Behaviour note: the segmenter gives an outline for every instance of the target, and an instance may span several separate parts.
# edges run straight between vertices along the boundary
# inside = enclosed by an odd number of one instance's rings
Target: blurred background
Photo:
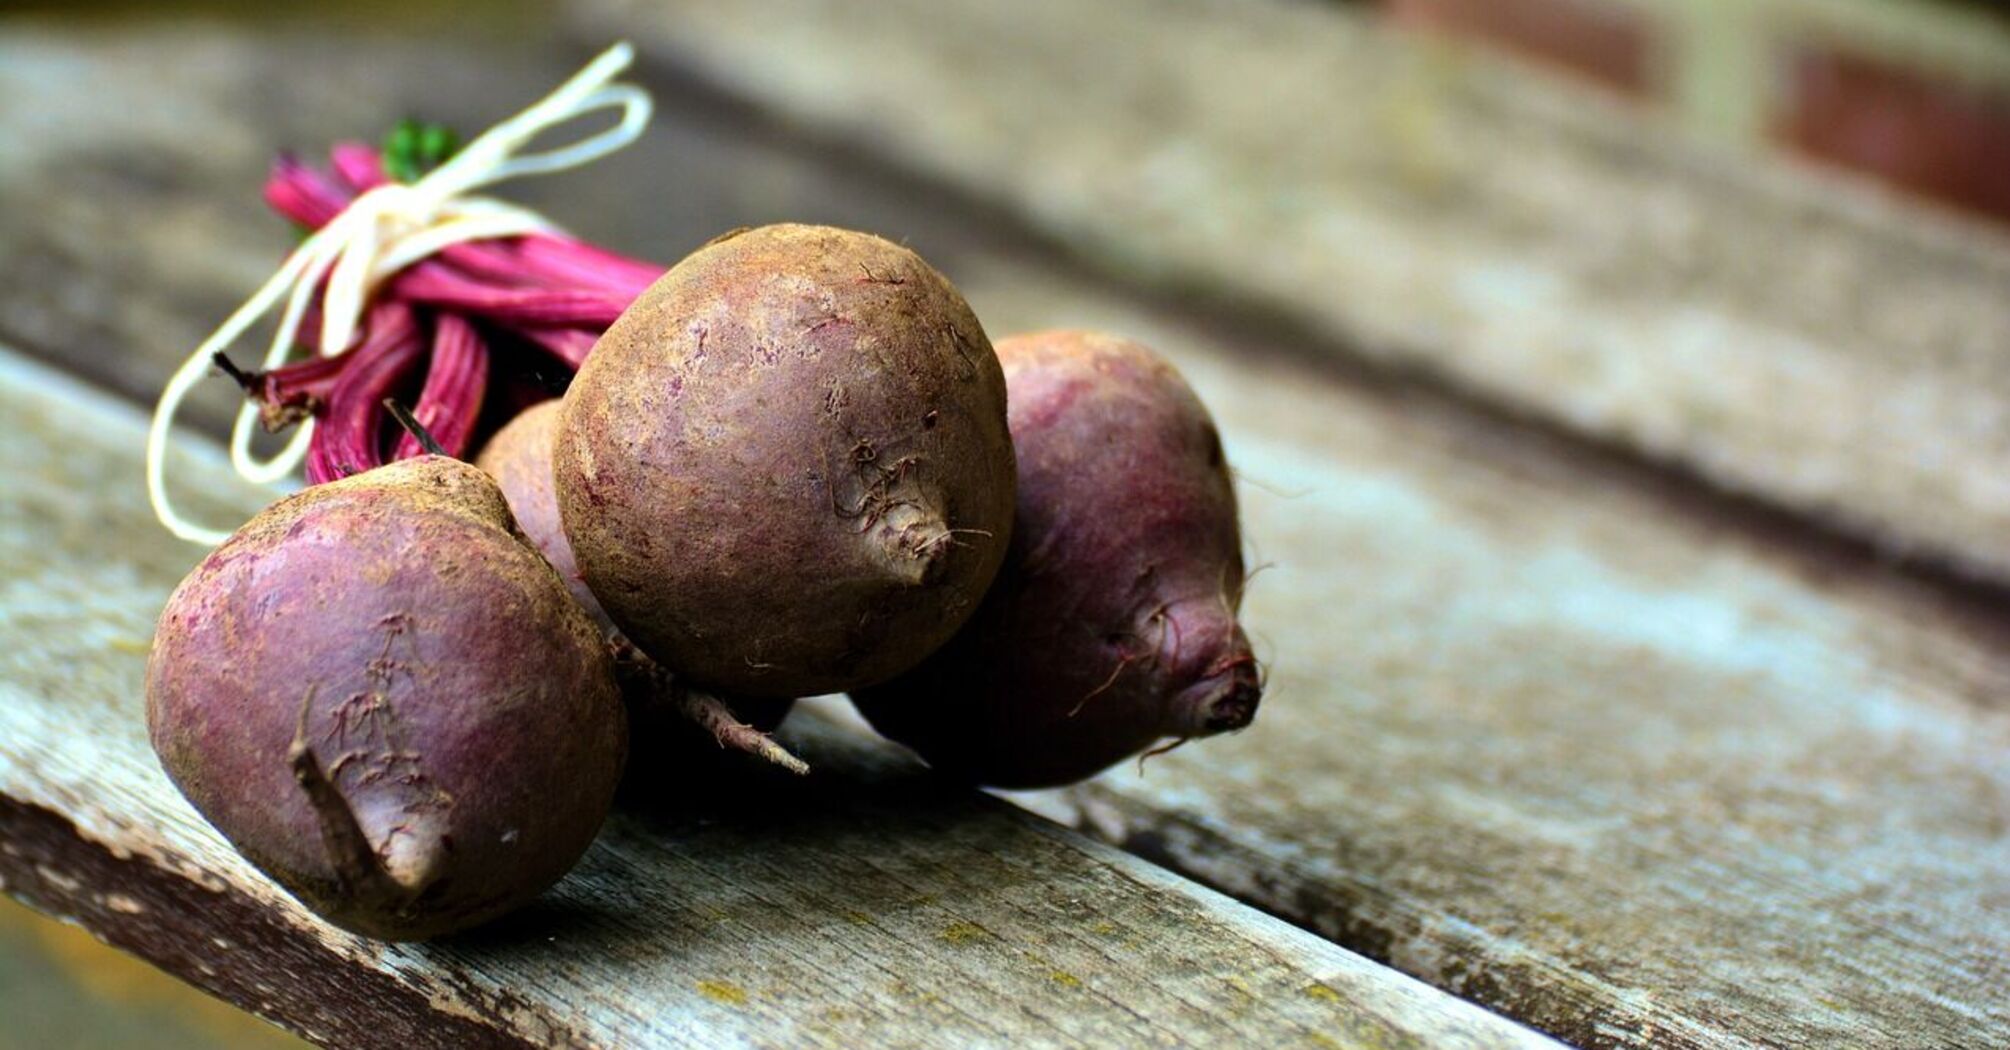
[[[267,157],[377,132],[408,113],[479,129],[539,94],[611,37],[636,38],[661,110],[650,140],[602,166],[509,191],[595,241],[667,261],[726,227],[789,217],[859,226],[901,236],[969,285],[996,329],[1035,324],[1065,302],[1088,319],[1198,327],[1236,349],[1246,330],[1353,374],[1417,376],[1730,492],[1859,549],[1966,581],[1998,578],[2010,498],[1966,468],[2006,448],[1997,347],[1962,341],[1963,304],[1997,285],[1993,260],[1950,277],[1895,256],[1891,271],[1796,272],[1773,257],[1856,216],[1932,243],[1935,253],[1995,258],[2010,211],[2010,16],[2000,4],[1949,0],[1284,0],[1244,4],[1031,4],[1010,13],[874,4],[858,21],[904,19],[898,32],[861,27],[846,47],[819,48],[803,36],[841,15],[833,5],[405,0],[14,3],[0,5],[0,208],[0,336],[144,403],[182,353],[256,281],[285,240],[256,197]],[[1546,257],[1602,295],[1729,303],[1727,313],[1834,337],[1838,360],[1794,365],[1847,377],[1849,390],[1918,390],[1943,427],[1930,448],[1891,443],[1910,417],[1841,412],[1851,419],[1782,438],[1760,424],[1783,408],[1774,374],[1721,373],[1715,358],[1660,353],[1677,344],[1564,335],[1545,284],[1465,278],[1460,252]],[[281,1046],[290,1038],[13,901],[0,897],[0,1047]],[[1941,364],[1916,375],[1850,341],[1888,321]],[[1903,277],[1945,300],[1936,314],[1900,317],[1858,299]],[[1753,199],[1821,194],[1823,216],[1755,223]],[[234,399],[213,385],[195,411],[199,425],[218,433]],[[1938,409],[1964,387],[1985,401],[1969,416]],[[119,303],[88,323],[52,302]]]
[[[1743,149],[1775,148],[1865,175],[1998,221],[2010,220],[2010,22],[2000,2],[1944,3],[1898,0],[1386,0],[1380,5],[1398,25],[1475,41],[1608,89],[1697,136]]]

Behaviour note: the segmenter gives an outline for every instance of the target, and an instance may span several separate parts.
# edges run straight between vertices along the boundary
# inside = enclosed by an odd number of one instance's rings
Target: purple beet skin
[[[565,395],[553,457],[558,506],[580,570],[609,616],[639,648],[694,684],[736,696],[784,698],[855,689],[904,672],[949,638],[980,602],[1004,556],[1013,514],[1013,466],[1002,375],[985,333],[959,291],[917,254],[878,237],[824,226],[778,225],[728,234],[698,249],[643,292],[600,339]]]
[[[1008,338],[995,344],[1008,384],[1009,423],[1018,463],[1017,513],[1006,562],[983,605],[957,636],[922,665],[887,684],[853,693],[857,705],[878,730],[914,748],[936,768],[977,783],[1018,789],[1075,782],[1152,746],[1241,729],[1252,720],[1261,694],[1259,669],[1237,617],[1244,573],[1234,492],[1217,431],[1199,400],[1173,368],[1137,342],[1089,332],[1053,331]]]
[[[495,434],[484,447],[475,463],[494,478],[526,538],[544,555],[582,606],[606,631],[613,632],[614,626],[580,575],[570,545],[563,532],[552,476],[551,450],[561,404],[556,399],[526,408]]]
[[[476,467],[429,454],[307,489],[267,508],[205,559],[177,588],[160,617],[145,683],[150,738],[166,770],[185,795],[245,856],[324,918],[355,932],[390,940],[424,939],[475,925],[531,898],[558,879],[586,849],[611,806],[626,750],[626,724],[606,637],[514,527],[500,490]]]
[[[561,403],[554,399],[525,409],[491,438],[475,462],[497,482],[526,538],[546,557],[579,602],[614,640],[622,657],[618,665],[629,708],[633,749],[649,758],[631,771],[631,776],[673,784],[694,784],[730,770],[739,754],[750,754],[799,773],[808,768],[769,736],[792,709],[793,698],[733,698],[729,703],[711,694],[689,689],[640,651],[626,643],[580,575],[572,549],[563,529],[553,480],[552,454]]]

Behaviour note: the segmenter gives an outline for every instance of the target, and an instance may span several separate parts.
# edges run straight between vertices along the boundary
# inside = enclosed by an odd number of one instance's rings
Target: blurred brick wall
[[[1981,89],[1904,66],[1838,50],[1808,48],[1794,58],[1790,84],[1773,129],[1779,138],[1807,153],[1881,176],[1892,182],[1926,194],[2010,219],[2010,91]]]
[[[1996,23],[1970,9],[1916,0],[1821,4],[1804,0],[1661,0],[1378,0],[1390,19],[1409,27],[1484,41],[1698,121],[1725,121],[1722,104],[1708,117],[1684,112],[1683,76],[1725,76],[1729,89],[1753,96],[1733,101],[1730,123],[1808,157],[1852,169],[1930,198],[2010,222],[2010,22]],[[1762,66],[1745,78],[1724,70],[1720,49],[1728,39]]]
[[[1648,65],[1654,27],[1640,11],[1587,0],[1385,0],[1385,8],[1395,20],[1412,26],[1479,38],[1580,74],[1631,94],[1645,94],[1652,88]]]

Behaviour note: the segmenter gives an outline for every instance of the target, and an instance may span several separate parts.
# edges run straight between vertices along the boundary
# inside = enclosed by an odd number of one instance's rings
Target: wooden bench
[[[318,1042],[333,1046],[690,1045],[1180,1045],[1293,1044],[1546,1045],[1530,1031],[1069,830],[927,777],[912,762],[815,717],[794,721],[790,738],[819,768],[810,779],[721,784],[721,799],[630,799],[574,873],[528,910],[475,934],[425,946],[385,946],[323,926],[238,857],[173,791],[146,744],[140,683],[153,620],[167,591],[200,553],[161,534],[135,485],[145,422],[136,410],[11,354],[0,355],[1,558],[10,570],[0,682],[0,882],[9,892]],[[231,490],[223,457],[207,448],[182,472],[196,482]],[[250,513],[263,493],[236,491],[237,500],[208,500],[211,513]]]
[[[9,892],[286,1026],[336,1045],[592,1044],[1511,1045],[1555,1036],[1579,1046],[1986,1046],[2010,1043],[2010,633],[2001,484],[2007,253],[1996,240],[1795,174],[1713,166],[1503,71],[1419,54],[1321,6],[1098,4],[1077,35],[1152,33],[1157,47],[1073,48],[1033,12],[1000,25],[979,4],[939,3],[920,13],[763,0],[766,36],[689,3],[654,22],[609,3],[575,13],[574,32],[650,29],[660,118],[636,151],[520,194],[590,236],[667,260],[724,226],[800,216],[904,235],[958,279],[993,332],[1078,323],[1131,331],[1170,352],[1216,411],[1238,471],[1259,575],[1247,611],[1275,674],[1258,726],[1068,790],[1013,799],[1080,832],[938,784],[822,706],[786,730],[821,770],[811,784],[756,783],[732,801],[630,803],[574,875],[520,919],[435,946],[386,948],[329,931],[248,870],[166,786],[143,742],[137,687],[154,611],[198,552],[159,533],[140,498],[137,410],[179,355],[268,269],[286,241],[252,193],[268,150],[366,134],[411,108],[478,127],[564,73],[574,55],[502,40],[455,45],[266,26],[16,31],[0,41],[0,179],[0,337],[114,391],[99,395],[43,366],[0,358],[0,541],[10,573],[0,645],[0,876]],[[1237,154],[1306,97],[1359,99],[1316,144]],[[1840,290],[1930,319],[1917,343],[1802,309]],[[1749,254],[1801,230],[1824,270],[1777,268],[1785,288],[1740,288]],[[1178,126],[1196,138],[1160,163],[1165,185],[1126,195],[1132,156]],[[190,473],[217,486],[211,516],[243,515],[267,494],[232,486],[213,453],[195,452]],[[1754,333],[1737,358],[1682,358],[1681,323]],[[1486,299],[1503,263],[1553,295],[1541,311]],[[1638,215],[1540,198],[1545,170],[1597,200],[1666,204]],[[1928,549],[1967,577],[1889,563],[1855,536]],[[1162,112],[1123,94],[1192,80],[1211,90]],[[1594,258],[1628,259],[1631,303],[1602,299]],[[1897,392],[1907,427],[1831,426]],[[1467,198],[1473,188],[1542,207],[1507,219]],[[1533,153],[1491,175],[1483,143],[1526,142]],[[1382,195],[1376,164],[1438,167]],[[1039,63],[1015,74],[984,41],[1004,35]],[[1657,215],[1688,230],[1681,253],[1654,255]],[[1206,290],[1202,305],[1137,290],[1139,278]],[[1401,114],[1440,122],[1405,161]],[[215,389],[199,417],[213,429],[231,397]],[[1220,156],[1266,157],[1229,174],[1204,167]],[[1638,387],[1624,398],[1569,369]],[[1665,463],[1742,490],[1731,499]],[[1261,246],[1311,269],[1284,275]]]

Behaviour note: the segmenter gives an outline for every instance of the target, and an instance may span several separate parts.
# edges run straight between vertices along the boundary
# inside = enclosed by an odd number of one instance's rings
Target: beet
[[[493,477],[504,496],[514,518],[526,538],[544,555],[581,605],[605,630],[612,631],[614,626],[581,576],[561,525],[551,470],[551,450],[560,406],[556,400],[536,404],[518,414],[486,443],[475,464]]]
[[[623,639],[577,571],[575,559],[561,524],[552,475],[552,449],[560,407],[557,401],[546,401],[524,410],[491,438],[475,462],[495,479],[524,534],[555,568],[581,604],[617,642],[624,695],[630,706],[632,742],[637,753],[650,755],[649,770],[669,773],[676,782],[696,782],[731,767],[720,749],[751,754],[800,774],[809,767],[766,735],[779,725],[793,707],[793,698],[737,698],[729,704],[706,692],[689,689]]]
[[[1018,510],[1010,552],[991,595],[960,634],[922,665],[891,682],[853,694],[858,707],[879,731],[914,748],[936,768],[977,783],[1014,788],[1051,786],[1079,780],[1156,744],[1240,729],[1253,718],[1261,693],[1257,664],[1236,617],[1244,578],[1235,497],[1217,431],[1199,400],[1173,368],[1137,342],[1088,332],[1056,331],[1013,337],[997,344],[1011,397],[1010,425],[1018,459]]]
[[[645,291],[600,339],[565,398],[553,466],[563,521],[583,576],[616,624],[645,651],[688,680],[733,696],[791,697],[858,688],[906,670],[947,639],[975,608],[1002,561],[1011,528],[1014,472],[1002,374],[986,335],[960,294],[915,253],[874,236],[823,227],[784,224],[728,235],[696,251]]]
[[[494,482],[470,465],[431,454],[307,489],[266,508],[206,558],[175,590],[160,618],[145,680],[150,737],[165,769],[184,794],[244,855],[314,911],[345,929],[383,939],[422,939],[466,928],[523,903],[557,880],[586,849],[611,805],[625,753],[626,725],[606,638],[548,565],[521,537]]]

